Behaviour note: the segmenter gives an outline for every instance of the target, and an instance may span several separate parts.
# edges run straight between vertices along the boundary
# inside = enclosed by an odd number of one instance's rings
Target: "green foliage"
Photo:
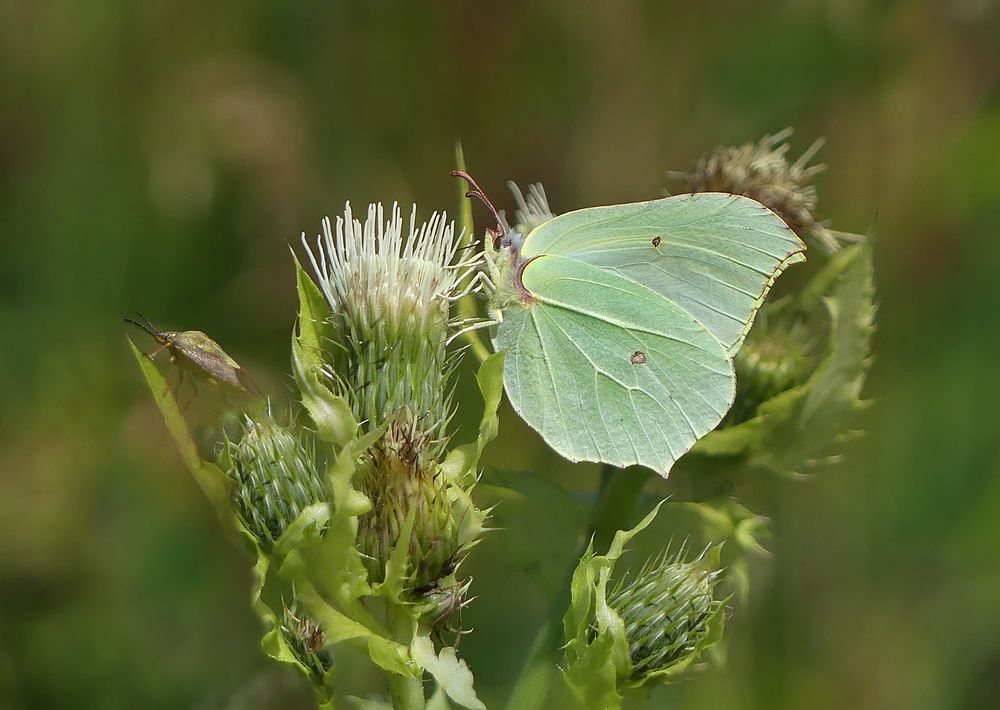
[[[327,380],[323,352],[324,344],[331,336],[330,311],[319,290],[295,258],[296,282],[300,305],[297,334],[292,336],[292,370],[303,406],[315,424],[318,438],[336,446],[343,446],[353,437],[358,425],[346,400],[332,391]]]
[[[186,465],[219,515],[225,519],[231,515],[228,500],[231,483],[225,473],[214,464],[202,460],[178,407],[173,393],[155,364],[138,349],[129,338],[130,348],[144,375],[155,402],[161,413]]]
[[[464,708],[471,710],[485,710],[485,706],[478,698],[473,687],[473,676],[465,662],[458,659],[455,648],[447,647],[437,653],[428,634],[418,634],[414,638],[411,650],[415,659],[430,673],[452,701]]]
[[[712,545],[720,550],[724,575],[732,590],[738,597],[745,608],[748,603],[750,590],[750,570],[749,559],[753,556],[769,558],[770,554],[760,541],[769,535],[769,520],[752,512],[734,497],[699,502],[672,502],[668,504],[672,518],[681,518],[686,514],[694,520],[697,536],[705,545]]]

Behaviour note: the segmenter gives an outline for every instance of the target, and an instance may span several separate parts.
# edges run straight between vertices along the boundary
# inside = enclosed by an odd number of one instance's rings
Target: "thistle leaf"
[[[358,428],[358,424],[347,401],[330,390],[323,375],[323,344],[329,337],[331,329],[329,322],[329,309],[319,289],[304,271],[300,263],[295,259],[296,279],[300,305],[297,331],[292,338],[292,361],[293,373],[303,405],[315,424],[318,438],[323,441],[342,446],[351,440]]]
[[[201,458],[193,441],[171,391],[157,367],[146,355],[141,352],[130,338],[126,336],[131,350],[142,371],[157,406],[171,435],[179,449],[185,463],[199,485],[221,518],[229,522],[233,518],[229,502],[230,480],[218,466]]]
[[[725,575],[742,604],[746,606],[749,600],[750,582],[748,555],[770,556],[768,550],[761,544],[760,539],[769,536],[768,519],[752,512],[733,497],[719,500],[700,502],[680,502],[670,504],[673,511],[690,513],[699,523],[700,537],[704,543],[725,546],[724,565]]]
[[[353,710],[393,710],[392,704],[386,701],[372,698],[362,698],[354,696],[348,696],[344,699]]]
[[[434,646],[427,631],[422,629],[414,636],[411,646],[411,652],[414,660],[430,673],[452,701],[469,710],[485,710],[485,706],[478,698],[473,687],[474,681],[473,674],[465,662],[457,657],[456,650],[451,647],[445,647],[439,653],[435,653]]]
[[[373,593],[378,596],[383,596],[392,603],[400,603],[405,587],[409,562],[409,549],[417,510],[414,506],[408,512],[396,543],[385,565],[385,577],[383,582],[375,585]]]
[[[477,382],[484,401],[484,409],[478,435],[476,441],[456,447],[450,451],[441,465],[441,470],[449,479],[465,487],[475,483],[480,458],[486,446],[496,437],[498,430],[498,419],[497,410],[502,397],[503,389],[502,377],[503,373],[504,352],[498,352],[491,355],[481,363],[477,376]]]

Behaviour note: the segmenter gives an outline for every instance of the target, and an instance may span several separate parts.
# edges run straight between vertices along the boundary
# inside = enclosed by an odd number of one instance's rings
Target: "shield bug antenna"
[[[143,330],[158,340],[158,341],[163,339],[163,335],[149,320],[146,316],[139,312],[135,313],[142,322],[129,318],[123,318],[124,322],[131,324]]]
[[[140,321],[128,318],[122,319],[126,322],[139,328],[154,338],[160,347],[150,353],[146,353],[148,358],[152,359],[164,349],[170,347],[173,342],[169,334],[164,333],[158,330],[145,315],[137,311],[136,314]]]
[[[466,181],[472,189],[465,193],[466,198],[470,199],[474,197],[483,202],[493,215],[497,223],[497,230],[490,229],[488,230],[493,240],[493,245],[495,249],[499,247],[501,239],[507,236],[507,227],[495,206],[472,176],[463,170],[457,169],[450,171],[450,175],[460,178]]]

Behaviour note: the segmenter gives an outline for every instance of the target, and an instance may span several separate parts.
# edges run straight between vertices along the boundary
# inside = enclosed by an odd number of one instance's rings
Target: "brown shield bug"
[[[125,318],[125,322],[140,328],[154,338],[160,346],[147,355],[151,360],[164,350],[169,351],[171,363],[177,365],[181,381],[185,374],[197,380],[214,383],[224,390],[259,394],[260,390],[237,362],[223,350],[221,346],[202,331],[159,331],[142,313],[137,313],[141,321]]]

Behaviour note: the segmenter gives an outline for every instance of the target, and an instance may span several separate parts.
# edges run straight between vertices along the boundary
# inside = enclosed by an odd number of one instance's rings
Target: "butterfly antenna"
[[[489,230],[492,235],[495,249],[499,244],[500,238],[507,235],[507,231],[506,226],[495,206],[472,176],[463,170],[455,169],[449,172],[452,176],[460,178],[466,181],[472,189],[465,193],[466,198],[470,199],[474,197],[483,202],[492,213],[497,223],[497,230]]]

